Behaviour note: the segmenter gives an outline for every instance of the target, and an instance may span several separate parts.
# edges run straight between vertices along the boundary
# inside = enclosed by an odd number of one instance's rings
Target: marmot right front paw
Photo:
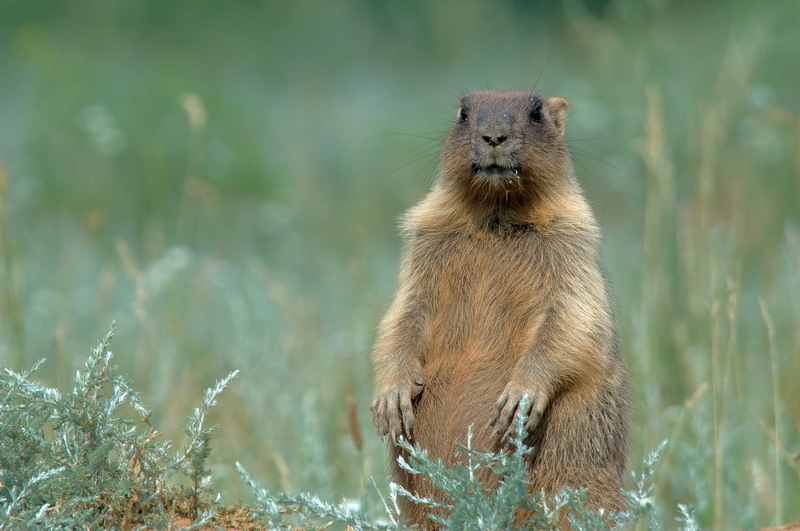
[[[422,392],[424,382],[422,377],[411,379],[408,383],[397,385],[385,386],[379,389],[371,408],[373,421],[379,437],[383,441],[388,433],[393,444],[397,443],[397,437],[404,433],[406,439],[410,439],[413,426],[414,416],[411,400]]]

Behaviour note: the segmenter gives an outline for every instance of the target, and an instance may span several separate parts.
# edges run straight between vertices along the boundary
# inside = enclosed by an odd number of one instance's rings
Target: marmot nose
[[[503,143],[509,137],[506,135],[482,135],[482,139],[491,146],[497,146]]]

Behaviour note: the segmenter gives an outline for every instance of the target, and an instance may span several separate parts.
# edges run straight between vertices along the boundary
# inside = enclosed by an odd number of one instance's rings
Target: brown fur
[[[374,355],[378,391],[371,411],[379,435],[394,440],[402,434],[434,457],[453,463],[454,440],[465,441],[468,427],[474,425],[473,446],[493,449],[500,447],[523,395],[531,395],[528,443],[536,448],[529,461],[531,493],[543,489],[550,496],[564,486],[589,488],[588,501],[591,508],[622,509],[623,500],[619,493],[626,461],[629,405],[625,371],[620,355],[612,307],[598,260],[599,231],[575,178],[563,134],[568,102],[559,98],[545,99],[535,93],[486,91],[466,95],[460,102],[459,115],[444,144],[439,178],[428,196],[406,214],[404,226],[408,241],[400,275],[398,292],[381,325]],[[399,470],[394,459],[401,451],[392,446],[394,477],[404,488],[424,496],[436,496],[429,482]],[[410,521],[428,528],[431,524],[422,508],[409,503],[404,508]]]

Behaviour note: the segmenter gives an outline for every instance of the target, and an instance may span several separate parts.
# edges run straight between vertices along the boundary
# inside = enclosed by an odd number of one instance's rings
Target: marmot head
[[[571,166],[569,153],[564,138],[564,133],[568,102],[560,98],[545,98],[536,93],[509,91],[482,91],[468,94],[459,99],[456,119],[445,142],[442,154],[442,179],[446,185],[454,185],[474,199],[494,203],[519,203],[528,201],[552,191],[554,186],[562,186],[571,180]]]

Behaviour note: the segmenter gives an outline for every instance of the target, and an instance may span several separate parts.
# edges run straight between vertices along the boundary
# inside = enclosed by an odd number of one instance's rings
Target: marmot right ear
[[[546,104],[548,108],[550,116],[558,129],[562,135],[564,134],[568,109],[569,105],[568,101],[562,98],[554,97],[546,100]]]

